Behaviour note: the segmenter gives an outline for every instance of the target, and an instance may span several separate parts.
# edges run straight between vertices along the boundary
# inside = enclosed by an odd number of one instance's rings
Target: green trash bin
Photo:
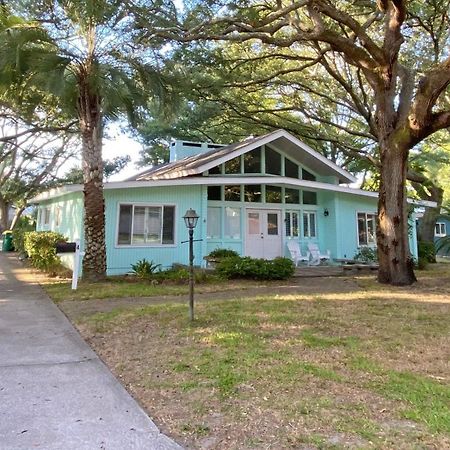
[[[14,250],[13,245],[12,231],[6,230],[8,231],[3,232],[2,234],[3,238],[2,251],[6,252]]]

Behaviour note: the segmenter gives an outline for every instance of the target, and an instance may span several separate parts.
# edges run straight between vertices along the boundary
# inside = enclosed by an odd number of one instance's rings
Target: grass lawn
[[[354,448],[407,449],[450,448],[450,387],[449,378],[450,332],[450,264],[439,264],[419,273],[419,282],[412,287],[394,288],[378,285],[371,276],[359,277],[300,279],[279,287],[274,283],[258,288],[247,283],[230,285],[226,299],[222,294],[223,286],[210,287],[196,305],[196,322],[188,324],[186,304],[172,302],[134,305],[128,298],[105,309],[108,300],[60,301],[60,306],[76,323],[82,334],[149,413],[163,431],[188,448],[235,449],[287,448],[322,449]],[[91,309],[75,313],[74,306],[90,303]]]

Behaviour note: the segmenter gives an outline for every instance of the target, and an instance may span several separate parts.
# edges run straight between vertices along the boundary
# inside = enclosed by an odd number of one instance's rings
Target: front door
[[[281,255],[282,244],[281,227],[281,211],[277,210],[268,210],[246,209],[246,255],[256,258],[273,259]]]

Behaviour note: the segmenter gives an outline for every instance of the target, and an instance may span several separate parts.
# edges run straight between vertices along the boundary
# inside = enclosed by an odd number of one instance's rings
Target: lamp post
[[[199,217],[194,209],[188,209],[183,217],[185,224],[188,229],[189,233],[189,315],[190,321],[194,321],[194,274],[193,263],[194,259],[193,244],[193,234],[199,218]]]

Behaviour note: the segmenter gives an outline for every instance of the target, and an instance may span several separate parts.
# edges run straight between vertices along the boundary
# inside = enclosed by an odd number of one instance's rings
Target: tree
[[[45,126],[29,123],[14,115],[12,111],[1,107],[0,112],[0,228],[4,229],[8,228],[12,229],[25,208],[29,199],[44,190],[54,185],[55,175],[60,167],[73,156],[75,150],[72,145],[73,137],[69,132],[71,124],[64,126],[54,124]],[[10,225],[8,222],[8,210],[13,204],[16,208],[15,215]]]
[[[128,8],[128,3],[114,0],[79,1],[67,0],[40,0],[17,3],[14,16],[4,5],[1,9],[0,24],[0,68],[1,80],[7,80],[14,90],[24,96],[24,92],[29,89],[47,93],[56,99],[61,110],[77,119],[81,144],[84,191],[84,230],[86,250],[83,262],[83,277],[92,280],[102,279],[106,272],[105,229],[102,147],[104,122],[126,115],[133,124],[144,105],[148,94],[162,95],[165,86],[153,68],[156,52],[149,51],[133,42],[134,16]]]
[[[326,96],[330,85],[340,86],[341,95],[336,99],[327,99],[342,111],[338,116],[346,119],[338,124],[330,117],[322,118],[322,111],[304,107],[300,118],[306,117],[329,125],[346,133],[354,132],[353,122],[357,121],[358,135],[376,142],[374,150],[379,165],[380,179],[377,232],[378,253],[380,266],[378,279],[382,284],[407,285],[415,281],[413,264],[408,245],[408,220],[406,200],[406,181],[409,151],[433,134],[450,126],[450,111],[446,95],[450,81],[450,59],[446,50],[449,38],[448,29],[449,1],[440,0],[426,2],[397,0],[361,1],[356,2],[316,0],[303,0],[287,3],[278,1],[256,2],[208,2],[208,6],[194,2],[191,11],[183,11],[180,20],[174,12],[167,15],[167,25],[163,27],[150,21],[146,34],[147,39],[162,38],[184,42],[209,41],[251,42],[262,54],[290,50],[290,57],[303,73],[308,73],[316,86],[320,86],[320,77],[324,88],[313,89],[310,95],[322,98]]]

